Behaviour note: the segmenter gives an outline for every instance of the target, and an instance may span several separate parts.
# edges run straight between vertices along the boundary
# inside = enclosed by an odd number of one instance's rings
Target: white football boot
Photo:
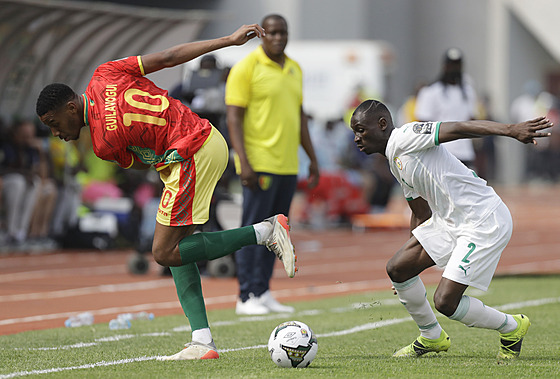
[[[272,223],[272,232],[270,236],[265,242],[265,246],[277,256],[283,264],[288,277],[293,278],[297,270],[296,264],[297,258],[295,254],[293,245],[292,245],[289,233],[290,227],[288,223],[288,219],[285,215],[279,214],[265,220],[263,220]]]
[[[159,360],[187,360],[210,359],[218,359],[219,355],[216,347],[213,341],[209,344],[205,344],[195,341],[186,344],[184,349],[177,353],[173,355],[159,358]]]

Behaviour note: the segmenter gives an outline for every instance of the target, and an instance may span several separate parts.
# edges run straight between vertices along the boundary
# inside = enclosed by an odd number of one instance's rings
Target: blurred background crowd
[[[357,26],[345,35],[340,33],[348,23],[344,16],[338,17],[338,36],[322,27],[323,35],[311,35],[312,39],[382,40],[380,77],[383,82],[373,89],[355,73],[345,80],[347,93],[336,109],[329,105],[329,113],[319,106],[304,107],[308,113],[310,134],[319,160],[321,179],[319,186],[310,191],[303,185],[307,164],[304,153],[300,157],[302,185],[298,189],[292,222],[308,228],[350,227],[355,215],[384,214],[400,190],[389,171],[386,160],[379,155],[367,156],[356,149],[348,122],[352,111],[363,100],[374,97],[389,103],[398,126],[413,121],[429,121],[417,107],[426,107],[423,97],[439,81],[444,82],[448,48],[457,47],[461,66],[459,78],[444,85],[444,89],[458,86],[462,99],[467,102],[466,88],[472,88],[468,118],[518,122],[544,115],[556,124],[560,124],[560,45],[551,46],[548,38],[543,38],[530,19],[536,11],[519,17],[519,1],[476,0],[466,5],[459,1],[399,1],[393,2],[353,0],[344,7],[354,16],[361,15]],[[160,12],[148,17],[150,2],[112,1],[104,4],[123,8],[90,7],[83,1],[44,4],[32,1],[0,0],[4,15],[14,14],[24,6],[43,13],[48,20],[35,16],[14,21],[12,26],[0,30],[1,61],[6,63],[0,73],[0,82],[4,87],[0,97],[0,252],[44,250],[67,247],[104,249],[115,246],[145,247],[152,233],[161,187],[157,173],[125,170],[96,158],[86,138],[67,143],[51,136],[49,131],[34,115],[32,105],[39,87],[51,81],[72,79],[73,71],[81,71],[83,78],[73,80],[77,91],[83,89],[92,73],[86,69],[104,61],[139,52],[129,52],[123,44],[107,57],[107,49],[91,48],[97,54],[91,62],[68,60],[60,63],[28,41],[38,41],[37,30],[51,22],[49,46],[56,46],[58,38],[67,38],[62,27],[55,22],[60,13],[88,16],[92,9],[110,22],[129,25],[160,17],[156,22],[174,24],[177,29],[160,40],[153,37],[142,45],[146,51],[156,50],[158,41],[165,45],[185,32],[177,19]],[[172,13],[175,8],[180,10],[192,39],[206,39],[231,32],[239,24],[259,21],[268,12],[282,13],[292,25],[287,54],[302,64],[305,79],[303,87],[317,87],[330,73],[306,68],[316,63],[290,54],[291,41],[306,40],[303,24],[333,24],[319,19],[342,11],[336,1],[328,1],[321,7],[328,10],[321,17],[311,11],[323,2],[309,1],[288,1],[284,4],[241,2],[249,11],[242,15],[225,1],[210,1],[203,5],[193,1],[161,1],[160,6]],[[492,137],[473,141],[473,156],[466,163],[488,182],[507,185],[558,183],[560,168],[560,136],[553,129],[552,137],[533,148],[517,147],[513,149]],[[228,138],[225,116],[224,89],[229,69],[235,61],[219,55],[207,55],[196,61],[153,79],[200,115],[208,119]],[[239,202],[240,187],[233,168],[229,166],[216,191],[208,229],[221,229],[228,226],[218,215],[218,204]],[[430,11],[440,10],[429,21],[441,20],[442,28],[426,27],[421,45],[412,51],[406,36],[425,25],[419,22]],[[483,31],[475,30],[465,37],[462,25],[453,24],[458,18],[457,6],[466,11],[462,16],[473,19],[485,12]],[[500,67],[506,57],[515,57],[511,51],[520,48],[533,54],[515,67]],[[559,7],[552,1],[538,0],[533,6],[543,14]],[[508,38],[499,37],[489,24],[497,24],[509,32]],[[487,47],[473,48],[480,40],[478,33],[485,33]],[[501,51],[501,55],[485,54],[489,46]],[[510,86],[504,88],[495,83],[499,75]],[[131,21],[117,15],[129,12],[137,16]],[[489,58],[497,68],[480,69]],[[333,67],[327,54],[319,64]],[[68,27],[68,34],[75,33],[78,26],[74,23]],[[19,87],[28,89],[28,94],[18,97]],[[345,56],[347,65],[360,58]],[[36,66],[23,61],[34,56]],[[455,27],[455,31],[446,37],[440,36]],[[68,72],[57,68],[66,63]],[[391,18],[405,22],[392,24]]]

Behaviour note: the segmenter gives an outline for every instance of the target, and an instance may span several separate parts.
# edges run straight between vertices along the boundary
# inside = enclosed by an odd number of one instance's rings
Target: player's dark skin
[[[505,124],[483,120],[456,122],[442,122],[439,129],[439,143],[465,138],[473,138],[491,135],[508,136],[526,144],[530,143],[537,144],[537,138],[551,136],[541,131],[553,125],[546,117],[540,117],[535,119],[516,124]],[[384,156],[389,138],[394,128],[392,117],[388,111],[384,109],[365,112],[356,111],[351,118],[351,127],[355,136],[354,141],[359,149],[367,154],[379,153]],[[411,232],[411,237],[393,256],[387,263],[386,270],[391,280],[396,283],[402,283],[418,275],[426,269],[436,264]],[[434,305],[439,312],[449,317],[454,314],[464,292],[468,286],[453,281],[442,277],[434,295]],[[419,197],[408,202],[411,212],[410,231],[431,217],[431,210],[426,200]]]
[[[262,37],[265,33],[264,29],[256,23],[251,25],[244,25],[230,35],[212,40],[200,41],[178,45],[162,51],[141,56],[142,64],[146,75],[162,69],[176,66],[213,51],[227,46],[242,45],[252,38]],[[62,107],[54,111],[50,111],[40,117],[41,121],[50,128],[53,135],[67,141],[79,139],[81,128],[85,126],[83,116],[84,106],[82,96],[75,96]],[[152,253],[156,262],[164,266],[181,266],[182,261],[177,244],[184,238],[194,233],[197,225],[179,226],[167,226],[156,223],[153,241]],[[136,169],[147,169],[152,166],[146,165],[136,159],[131,168]]]

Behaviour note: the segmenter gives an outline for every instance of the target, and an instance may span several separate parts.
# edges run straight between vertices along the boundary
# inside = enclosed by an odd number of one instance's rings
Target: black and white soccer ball
[[[317,354],[318,346],[317,340],[313,332],[305,323],[297,321],[288,321],[277,326],[271,333],[268,343],[268,348],[272,361],[281,367],[305,368],[311,363]]]

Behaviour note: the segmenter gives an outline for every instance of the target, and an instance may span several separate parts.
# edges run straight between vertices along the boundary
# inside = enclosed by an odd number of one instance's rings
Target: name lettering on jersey
[[[106,130],[111,131],[116,130],[118,125],[117,124],[116,99],[117,84],[107,84],[105,92],[105,120]]]
[[[413,126],[413,131],[417,134],[431,134],[432,132],[433,122],[427,122],[423,123],[415,123]]]

